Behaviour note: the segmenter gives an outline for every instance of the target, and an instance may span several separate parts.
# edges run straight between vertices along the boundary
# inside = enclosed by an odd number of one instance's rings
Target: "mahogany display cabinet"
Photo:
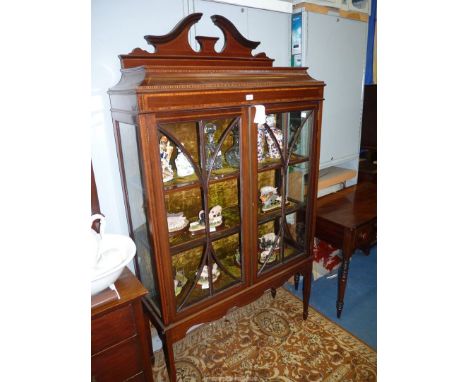
[[[304,275],[303,318],[307,319],[312,262],[322,109],[324,83],[310,77],[305,68],[272,67],[273,61],[263,53],[251,55],[259,43],[247,39],[224,17],[216,15],[210,18],[224,33],[224,46],[219,52],[215,49],[216,37],[196,36],[200,50],[194,52],[189,43],[189,29],[203,16],[197,12],[182,20],[168,35],[144,37],[154,48],[154,53],[137,48],[121,57],[121,81],[109,90],[110,100],[129,230],[137,246],[136,274],[150,294],[144,300],[145,311],[161,337],[170,379],[175,382],[176,374],[172,344],[183,337],[191,326],[220,318],[230,310],[253,301],[269,289],[272,293],[294,274]]]

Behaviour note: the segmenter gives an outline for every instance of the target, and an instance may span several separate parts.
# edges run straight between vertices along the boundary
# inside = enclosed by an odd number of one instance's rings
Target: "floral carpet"
[[[302,318],[302,301],[283,288],[279,288],[274,300],[269,292],[254,302],[231,312],[223,318],[196,329],[174,345],[178,381],[188,382],[197,381],[239,382],[268,381],[278,382],[301,381],[353,382],[366,381],[376,381],[376,352],[352,335],[309,307],[309,317],[305,322]],[[155,354],[155,363],[153,369],[155,381],[168,381],[162,350]]]

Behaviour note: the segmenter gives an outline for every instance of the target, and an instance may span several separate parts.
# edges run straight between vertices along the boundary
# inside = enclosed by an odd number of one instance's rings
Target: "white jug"
[[[91,216],[91,226],[96,220],[100,220],[100,233],[98,234],[94,229],[90,227],[89,237],[88,242],[89,240],[89,247],[90,265],[93,269],[99,261],[101,256],[100,249],[100,245],[101,239],[105,229],[105,217],[100,214],[95,214]]]

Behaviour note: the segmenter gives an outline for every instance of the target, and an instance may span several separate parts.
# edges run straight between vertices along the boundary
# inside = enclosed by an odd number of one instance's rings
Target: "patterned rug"
[[[278,382],[301,381],[353,382],[366,381],[376,381],[376,352],[358,339],[323,316],[312,308],[309,308],[309,317],[305,322],[302,318],[302,301],[283,288],[278,288],[275,300],[268,292],[255,302],[231,312],[224,318],[206,325],[200,326],[174,345],[178,381],[188,382],[197,381],[239,382],[268,381]],[[159,382],[168,380],[162,351],[155,352],[154,380]]]

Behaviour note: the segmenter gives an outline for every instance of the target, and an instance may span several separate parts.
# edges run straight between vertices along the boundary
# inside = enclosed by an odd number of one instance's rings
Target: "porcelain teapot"
[[[93,269],[99,261],[101,256],[100,249],[100,245],[102,237],[104,233],[106,223],[105,222],[105,217],[100,214],[95,214],[91,216],[91,223],[90,221],[91,226],[96,220],[100,220],[100,233],[98,233],[91,227],[88,235],[89,247],[90,265]]]

